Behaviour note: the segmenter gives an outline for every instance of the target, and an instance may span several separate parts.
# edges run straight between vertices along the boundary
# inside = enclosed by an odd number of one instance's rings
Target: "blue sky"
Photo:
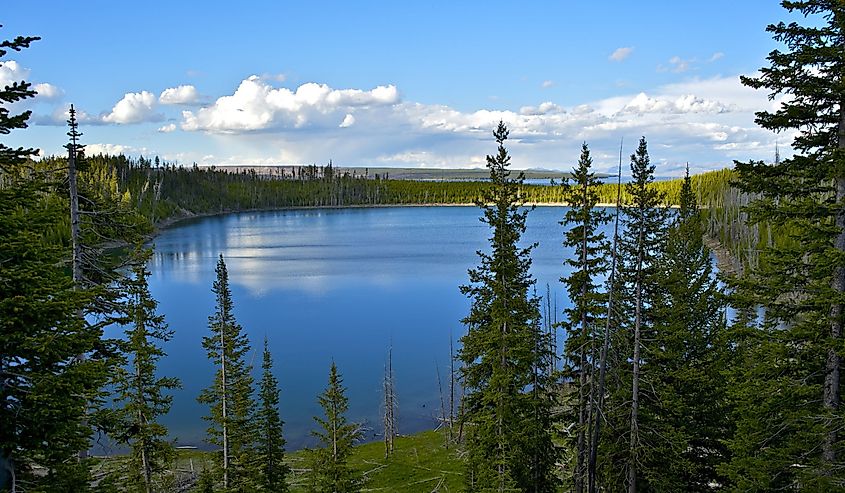
[[[584,140],[591,146],[598,170],[613,167],[622,137],[629,154],[641,134],[646,136],[660,175],[677,174],[688,160],[694,171],[730,166],[733,159],[771,159],[776,143],[783,149],[792,137],[764,132],[753,123],[753,112],[773,107],[765,93],[741,87],[738,78],[764,67],[766,54],[777,46],[765,31],[766,24],[791,18],[772,0],[714,1],[704,2],[628,1],[488,2],[143,2],[127,7],[125,2],[39,2],[34,9],[20,2],[4,13],[2,34],[6,39],[20,33],[43,37],[28,50],[7,55],[0,67],[0,83],[23,78],[40,85],[40,97],[24,105],[35,113],[30,129],[3,137],[9,144],[39,147],[45,155],[60,152],[65,139],[64,118],[70,102],[81,112],[82,129],[89,153],[103,151],[161,157],[184,164],[285,163],[324,163],[331,159],[339,166],[482,167],[485,155],[496,150],[490,132],[500,118],[513,130],[509,144],[515,167],[571,168]]]

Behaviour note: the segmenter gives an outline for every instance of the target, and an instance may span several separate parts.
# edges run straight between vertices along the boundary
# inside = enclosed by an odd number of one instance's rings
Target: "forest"
[[[765,130],[795,130],[792,157],[735,162],[733,168],[658,182],[645,136],[619,164],[618,178],[597,176],[588,142],[564,183],[531,186],[510,166],[509,129],[502,121],[492,130],[491,153],[486,159],[489,181],[444,182],[365,177],[314,164],[284,178],[183,166],[154,158],[86,154],[80,122],[71,106],[65,156],[36,158],[35,149],[0,147],[0,492],[228,491],[261,492],[447,491],[446,482],[379,484],[360,457],[376,449],[383,468],[401,467],[407,454],[396,428],[395,383],[389,365],[383,380],[383,443],[364,445],[360,425],[350,420],[343,369],[331,363],[313,426],[319,446],[301,451],[286,450],[279,389],[268,341],[250,341],[235,315],[230,276],[222,253],[215,261],[214,303],[201,344],[216,372],[197,399],[205,406],[209,447],[199,468],[177,469],[181,456],[160,419],[169,412],[180,375],[161,375],[157,366],[173,333],[149,290],[149,240],[156,231],[187,217],[243,211],[307,207],[474,204],[490,236],[460,291],[471,303],[447,380],[453,397],[437,434],[421,434],[431,468],[448,470],[463,491],[585,492],[610,491],[845,491],[845,444],[841,400],[845,280],[845,6],[840,0],[783,1],[784,7],[817,23],[777,23],[766,28],[784,48],[771,52],[764,68],[741,83],[772,95],[790,95],[779,108],[758,111],[756,123]],[[533,246],[520,243],[534,204],[562,204],[561,244],[577,253],[561,260],[570,273],[560,280],[572,306],[552,315],[530,272]],[[0,88],[0,136],[25,131],[32,113],[15,104],[36,96],[32,84],[22,80]],[[90,456],[94,434],[105,434],[129,452],[119,459]],[[40,38],[21,36],[0,42],[0,59],[33,45]],[[124,334],[117,339],[104,337],[105,328],[119,326]],[[256,348],[261,356],[255,369],[248,356]]]

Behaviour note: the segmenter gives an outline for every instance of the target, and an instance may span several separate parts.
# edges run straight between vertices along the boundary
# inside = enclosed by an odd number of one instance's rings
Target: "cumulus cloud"
[[[174,123],[169,123],[171,124],[168,124],[158,128],[157,131],[161,133],[169,133],[175,131],[177,127]]]
[[[85,153],[90,156],[100,154],[117,155],[121,154],[128,155],[141,155],[150,154],[149,150],[145,147],[137,147],[129,145],[106,143],[85,144]]]
[[[203,152],[184,156],[183,162],[202,162],[208,152],[220,157],[210,162],[275,163],[326,162],[330,157],[346,166],[365,165],[377,162],[386,166],[483,166],[485,155],[494,151],[491,133],[500,119],[507,124],[511,132],[508,142],[516,167],[570,168],[577,159],[581,142],[589,142],[598,171],[612,170],[618,158],[619,138],[632,143],[643,134],[648,138],[659,175],[673,174],[672,160],[690,161],[694,169],[728,167],[733,159],[767,159],[772,154],[777,137],[754,124],[754,111],[766,109],[780,101],[768,102],[766,94],[742,86],[737,76],[687,80],[628,94],[566,106],[550,101],[538,102],[513,110],[490,107],[466,110],[444,105],[402,101],[395,86],[381,86],[371,89],[335,89],[323,84],[309,83],[293,88],[280,87],[260,76],[244,79],[236,90],[199,109],[182,111],[181,128],[187,130],[216,134]],[[158,131],[169,132],[181,124],[167,122]]]
[[[24,67],[15,60],[9,60],[4,62],[0,62],[0,87],[5,87],[17,82],[26,81],[31,83],[30,77],[31,73],[30,69]],[[58,87],[52,84],[46,83],[35,83],[32,88],[38,93],[36,97],[42,101],[56,100],[61,98],[63,91]]]
[[[30,70],[23,67],[15,60],[10,60],[0,63],[0,87],[4,87],[10,85],[14,82],[19,82],[28,78],[30,73]]]
[[[122,99],[112,108],[111,112],[103,116],[102,120],[107,123],[128,124],[145,122],[146,121],[160,121],[163,117],[155,112],[156,96],[148,91],[143,91],[139,93],[126,93]]]
[[[688,94],[673,98],[662,97],[658,98],[649,97],[646,93],[642,92],[637,95],[621,109],[622,112],[638,113],[674,113],[678,114],[689,113],[722,113],[730,111],[730,107],[718,101],[706,100],[692,94]]]
[[[195,104],[200,101],[200,96],[196,88],[192,85],[181,85],[179,86],[165,89],[159,96],[159,103],[167,105],[188,105]]]
[[[325,84],[309,83],[303,84],[294,91],[284,87],[276,88],[254,75],[242,81],[233,95],[220,97],[213,105],[194,111],[183,111],[182,129],[189,131],[201,130],[222,133],[236,133],[260,130],[276,127],[287,128],[303,128],[310,124],[328,123],[335,114],[347,114],[349,109],[389,106],[399,103],[398,91],[394,85],[382,86],[366,91],[358,89],[333,89]]]
[[[356,119],[355,118],[352,114],[347,113],[339,126],[341,128],[346,128],[351,126],[355,124]]]
[[[39,83],[34,86],[34,89],[37,93],[37,98],[41,100],[55,100],[59,99],[63,96],[64,92],[58,87],[54,85],[47,83]]]
[[[546,80],[542,82],[541,87],[545,89],[545,88],[549,88],[553,86],[554,86],[554,82],[551,80]]]
[[[609,60],[617,62],[621,62],[630,56],[635,49],[632,47],[620,47],[613,51],[613,53],[609,56]]]

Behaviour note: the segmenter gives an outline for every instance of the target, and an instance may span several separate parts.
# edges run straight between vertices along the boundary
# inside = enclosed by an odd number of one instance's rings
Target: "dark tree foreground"
[[[737,432],[729,443],[733,458],[724,470],[742,491],[803,488],[821,491],[844,487],[845,465],[843,458],[841,387],[843,305],[845,301],[845,3],[839,0],[782,1],[786,10],[803,15],[807,22],[777,23],[766,28],[783,47],[768,54],[769,65],[761,69],[759,76],[741,78],[745,86],[767,90],[772,98],[786,96],[776,110],[758,112],[756,122],[766,130],[797,132],[792,144],[795,155],[772,164],[760,162],[736,162],[740,189],[759,197],[746,208],[752,223],[767,223],[786,237],[761,249],[758,269],[737,282],[734,302],[745,316],[734,326],[735,348],[732,394],[736,407]]]
[[[553,472],[557,455],[552,440],[551,408],[554,400],[548,390],[549,344],[540,326],[539,300],[529,293],[535,282],[529,274],[531,245],[524,247],[519,245],[528,210],[521,207],[517,189],[523,177],[510,178],[510,158],[504,146],[509,131],[501,121],[494,134],[498,147],[498,154],[486,157],[492,183],[478,203],[484,213],[481,220],[491,228],[490,254],[479,251],[480,265],[469,271],[470,283],[460,289],[473,300],[470,314],[463,320],[469,330],[461,340],[462,383],[466,391],[463,406],[463,419],[467,433],[467,486],[470,491],[504,491],[516,488],[523,491],[555,491],[557,480]]]

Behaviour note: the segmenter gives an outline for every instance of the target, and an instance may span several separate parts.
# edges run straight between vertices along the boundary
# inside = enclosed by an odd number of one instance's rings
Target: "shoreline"
[[[407,207],[477,207],[476,203],[412,203],[398,204],[361,204],[339,205],[299,206],[287,206],[263,208],[238,209],[214,212],[194,213],[187,211],[185,215],[171,217],[154,223],[150,239],[158,235],[161,231],[174,227],[180,223],[195,219],[233,214],[255,212],[269,212],[307,210],[356,209],[398,208]],[[568,207],[569,204],[561,202],[527,202],[522,205],[529,207]],[[595,207],[616,207],[615,203],[597,203]],[[673,209],[678,206],[668,206]]]

